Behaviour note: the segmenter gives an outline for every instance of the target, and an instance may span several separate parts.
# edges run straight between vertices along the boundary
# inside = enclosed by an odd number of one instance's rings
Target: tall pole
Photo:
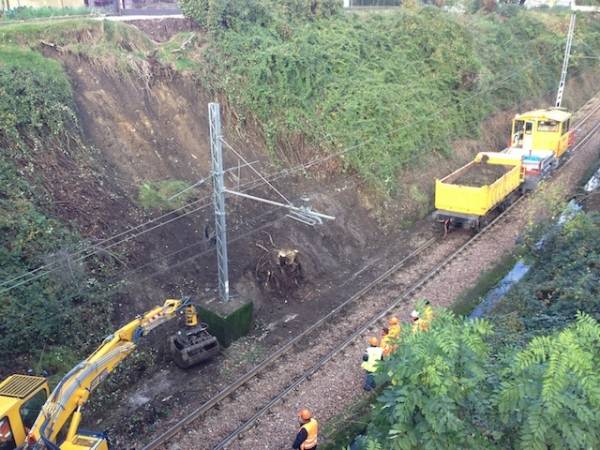
[[[555,107],[559,107],[561,106],[566,80],[572,43],[575,26],[576,18],[576,14],[572,13],[571,15],[566,44],[561,73],[557,95],[555,103]]]
[[[213,187],[213,201],[215,216],[216,242],[218,273],[218,285],[219,297],[222,301],[229,302],[228,256],[227,253],[227,240],[224,181],[223,173],[221,120],[220,113],[220,107],[218,103],[209,103],[208,107],[209,111],[210,136],[211,144],[212,177]]]

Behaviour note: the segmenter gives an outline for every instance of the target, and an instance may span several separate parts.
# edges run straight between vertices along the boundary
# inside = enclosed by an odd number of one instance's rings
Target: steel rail
[[[530,196],[525,193],[516,200],[478,233],[471,237],[467,242],[462,245],[448,258],[429,272],[395,301],[370,319],[341,343],[326,354],[315,364],[268,402],[212,449],[217,450],[226,448],[233,441],[242,437],[243,433],[251,428],[277,403],[303,383],[308,380],[326,364],[358,338],[371,331],[375,325],[383,319],[397,307],[413,298],[425,286],[441,273],[443,269],[456,260],[468,249],[505,219],[509,218],[509,213]],[[581,140],[572,148],[571,152],[577,149],[589,141],[600,128],[600,121],[589,130]],[[574,159],[572,155],[554,172],[554,176],[561,171]],[[585,122],[600,108],[600,104],[586,117]]]
[[[320,360],[258,410],[247,420],[232,432],[213,449],[222,449],[249,429],[278,402],[305,381],[310,379],[318,370],[366,332],[372,330],[373,326],[401,304],[410,299],[445,268],[502,221],[509,217],[508,213],[521,204],[528,195],[521,196],[476,234],[463,244],[447,258],[430,271],[392,303],[388,305],[345,339],[342,343],[322,356]],[[437,238],[431,238],[392,267],[362,288],[341,304],[256,366],[182,419],[166,431],[144,446],[140,450],[153,450],[167,442],[185,427],[221,402],[258,375],[264,369],[269,367],[272,363],[285,354],[313,331],[387,278],[401,267],[410,259],[420,254],[436,242]],[[587,142],[600,128],[599,122],[581,138],[570,150],[571,153]],[[600,101],[597,106],[582,119],[577,122],[577,130],[594,115],[600,108]],[[554,174],[558,173],[573,160],[572,153],[568,160],[561,164]]]
[[[588,112],[584,118],[580,119],[577,123],[576,127],[577,129],[587,121],[593,115],[600,109],[600,101],[598,101],[598,102],[591,112]],[[581,111],[586,110],[584,109],[590,108],[594,105],[594,101],[589,101],[589,105],[585,104],[583,106],[580,110]]]
[[[207,412],[228,397],[271,365],[305,338],[310,337],[315,330],[326,323],[334,316],[339,313],[398,270],[410,260],[416,257],[432,246],[439,239],[435,237],[430,239],[406,256],[397,263],[375,279],[370,282],[312,325],[269,356],[210,399],[179,421],[168,430],[144,446],[140,450],[152,450],[166,442],[188,424]]]

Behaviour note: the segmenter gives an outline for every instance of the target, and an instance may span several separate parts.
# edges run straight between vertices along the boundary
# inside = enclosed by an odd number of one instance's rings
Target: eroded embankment
[[[55,307],[41,311],[44,298],[28,306],[38,313],[33,321],[56,324],[43,337],[50,344],[48,349],[33,332],[28,338],[29,357],[19,360],[19,368],[29,368],[35,360],[55,374],[63,371],[96,346],[104,333],[167,297],[184,294],[194,296],[213,295],[216,275],[214,253],[210,239],[212,218],[208,188],[200,188],[185,200],[193,205],[113,241],[98,241],[158,216],[163,210],[142,208],[139,196],[141,186],[151,182],[180,181],[187,185],[207,176],[209,169],[207,101],[218,98],[224,106],[225,138],[263,173],[279,174],[274,183],[288,199],[298,203],[308,198],[315,209],[337,216],[335,222],[322,227],[310,227],[282,218],[283,213],[246,201],[229,199],[230,261],[231,277],[236,291],[254,298],[258,307],[257,328],[248,344],[236,349],[244,356],[228,355],[217,364],[184,373],[175,370],[160,353],[163,346],[162,335],[151,339],[148,346],[94,397],[108,413],[98,415],[105,426],[118,428],[119,443],[128,442],[128,433],[150,426],[178,405],[195,402],[186,387],[200,379],[229,379],[254,360],[253,352],[259,355],[311,323],[360,286],[364,279],[350,277],[362,266],[392,261],[406,249],[412,231],[398,231],[398,224],[409,224],[429,209],[432,179],[469,159],[483,146],[496,148],[505,140],[508,111],[488,119],[482,128],[482,139],[457,142],[451,158],[436,153],[424,158],[421,164],[401,172],[400,181],[407,195],[385,203],[384,207],[394,218],[386,229],[377,224],[382,205],[353,171],[344,173],[340,161],[324,159],[301,176],[279,173],[282,167],[271,165],[260,123],[242,115],[232,100],[212,93],[192,74],[201,60],[188,61],[177,56],[191,48],[201,54],[207,43],[202,32],[184,32],[160,47],[133,28],[104,22],[79,22],[66,25],[16,28],[11,36],[6,28],[0,31],[0,43],[11,48],[31,47],[63,65],[72,94],[56,101],[56,105],[70,104],[78,122],[56,133],[57,139],[49,146],[51,112],[30,127],[36,132],[21,136],[25,150],[16,160],[15,177],[36,186],[30,201],[76,235],[71,241],[58,240],[50,246],[37,244],[27,250],[27,259],[15,274],[51,261],[45,255],[67,255],[59,259],[62,276],[51,279]],[[299,284],[264,283],[279,249],[298,249],[304,276]],[[295,152],[282,160],[302,164],[323,154],[315,149],[282,145],[281,150]],[[94,256],[80,262],[70,256],[81,237],[91,244]],[[259,180],[246,168],[231,173],[228,180],[232,187]],[[72,336],[92,328],[84,340],[53,339],[60,328],[73,329]],[[595,77],[584,76],[585,83],[574,83],[566,92],[589,92]],[[9,300],[22,302],[31,298],[29,292],[15,290]],[[11,68],[11,76],[37,71],[36,66]],[[56,358],[56,352],[68,352],[61,365],[45,363]],[[66,322],[61,314],[65,303],[74,308]],[[252,192],[264,196],[275,196],[263,185]],[[227,166],[238,166],[237,158],[227,152]],[[526,106],[537,104],[541,99],[528,99]],[[51,81],[40,79],[35,82],[42,87]],[[77,308],[82,304],[89,306],[85,313]],[[85,321],[98,316],[98,324]],[[19,249],[13,247],[15,258],[20,256]],[[429,226],[424,222],[418,222],[416,228]]]

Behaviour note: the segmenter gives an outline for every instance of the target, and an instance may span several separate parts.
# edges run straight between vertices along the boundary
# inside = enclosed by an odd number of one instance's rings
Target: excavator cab
[[[25,375],[11,375],[0,384],[0,450],[13,450],[23,447],[27,442],[27,437],[48,398],[50,393],[48,383],[45,378]],[[106,436],[102,433],[81,433],[76,435],[72,442],[60,446],[61,450],[109,450]]]
[[[23,375],[11,375],[0,384],[0,450],[13,450],[23,445],[28,434],[39,414],[50,393],[48,384],[45,378]]]

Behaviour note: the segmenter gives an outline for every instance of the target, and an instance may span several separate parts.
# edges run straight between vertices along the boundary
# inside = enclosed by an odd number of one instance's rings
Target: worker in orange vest
[[[433,310],[429,301],[426,300],[424,304],[423,311],[423,315],[422,319],[426,326],[426,329],[429,329],[429,327],[433,318]]]
[[[411,319],[413,320],[412,331],[414,333],[418,332],[427,331],[429,327],[429,323],[428,323],[420,317],[420,313],[416,310],[411,311]]]
[[[392,348],[391,339],[389,335],[389,328],[385,327],[382,330],[382,336],[380,340],[380,346],[383,352],[383,357],[385,358],[389,356],[392,352]]]
[[[399,337],[401,333],[401,329],[399,320],[397,317],[393,316],[388,320],[389,330],[389,334],[390,338],[397,338]]]
[[[293,449],[306,450],[312,450],[317,449],[318,421],[312,416],[312,413],[307,409],[302,409],[298,415],[301,427],[293,444]]]

